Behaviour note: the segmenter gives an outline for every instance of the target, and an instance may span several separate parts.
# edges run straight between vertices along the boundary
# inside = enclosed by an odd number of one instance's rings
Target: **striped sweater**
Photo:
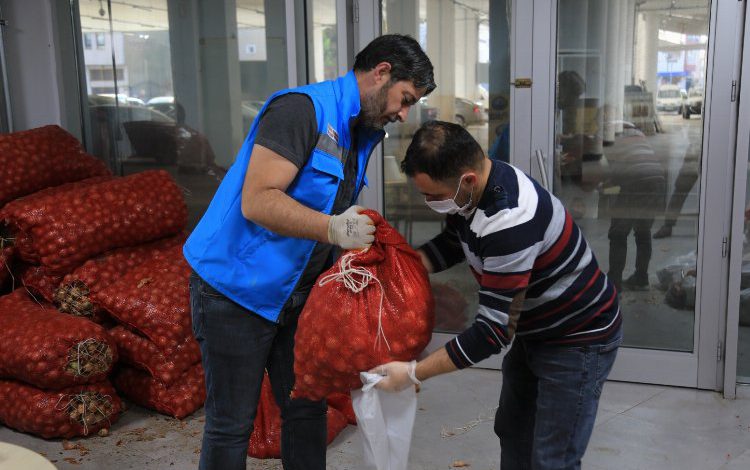
[[[444,231],[422,247],[437,273],[466,259],[479,285],[479,308],[473,325],[446,344],[447,353],[458,368],[466,368],[498,352],[516,336],[525,340],[564,345],[602,344],[613,338],[620,328],[621,317],[615,289],[601,270],[581,231],[558,199],[517,168],[502,162],[492,160],[492,171],[476,210],[467,218],[460,215],[448,215]],[[526,298],[513,304],[513,298],[524,294]]]

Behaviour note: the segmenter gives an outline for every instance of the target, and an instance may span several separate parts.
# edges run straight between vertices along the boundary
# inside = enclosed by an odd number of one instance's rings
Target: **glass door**
[[[619,289],[624,326],[624,346],[611,378],[708,388],[720,388],[721,332],[726,295],[726,241],[729,213],[725,207],[732,181],[723,169],[730,163],[734,135],[727,129],[736,115],[730,79],[736,73],[736,33],[739,31],[737,3],[713,0],[558,0],[551,10],[548,2],[535,1],[535,29],[553,32],[548,51],[535,43],[533,55],[549,64],[535,69],[535,81],[541,80],[539,95],[550,98],[534,100],[531,157],[520,155],[536,177],[544,179],[540,167],[548,174],[548,183],[584,232],[602,268]],[[738,26],[716,31],[715,24]]]
[[[434,65],[437,89],[412,108],[406,122],[386,126],[387,135],[381,149],[383,155],[371,162],[367,173],[371,182],[379,181],[364,192],[362,200],[365,205],[378,208],[415,248],[431,239],[442,229],[443,217],[431,211],[424,203],[423,198],[406,179],[399,166],[415,132],[422,123],[436,119],[458,123],[466,128],[492,158],[510,162],[512,152],[529,152],[531,88],[515,88],[511,86],[511,70],[515,69],[519,75],[530,77],[531,63],[527,56],[515,61],[514,45],[531,44],[531,27],[514,27],[514,18],[520,18],[530,25],[532,10],[530,3],[507,0],[477,0],[462,2],[447,0],[384,0],[371,2],[358,2],[360,23],[355,25],[359,49],[377,35],[391,33],[408,34],[418,40]],[[436,329],[429,350],[444,346],[446,341],[472,323],[477,309],[477,286],[465,263],[431,277],[436,301]],[[481,366],[499,368],[501,355],[486,360]],[[372,15],[381,21],[373,27],[366,18]]]

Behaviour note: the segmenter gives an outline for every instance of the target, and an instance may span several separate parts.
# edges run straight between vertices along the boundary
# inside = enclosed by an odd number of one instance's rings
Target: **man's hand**
[[[361,206],[350,206],[344,213],[330,217],[328,225],[328,235],[329,243],[337,245],[346,250],[353,249],[362,249],[370,246],[374,240],[375,227],[373,222],[368,216],[358,213],[364,210]]]
[[[424,251],[420,249],[416,250],[420,257],[422,263],[425,268],[430,275],[434,272],[434,269],[431,262]]]
[[[410,363],[404,362],[392,362],[376,367],[369,371],[371,373],[384,375],[384,378],[375,385],[376,388],[390,392],[398,392],[406,389],[411,386],[419,385],[420,381],[416,379],[414,373],[416,361]]]

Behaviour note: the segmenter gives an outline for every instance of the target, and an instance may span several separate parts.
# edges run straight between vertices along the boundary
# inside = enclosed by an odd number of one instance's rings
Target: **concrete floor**
[[[582,468],[591,470],[668,469],[683,470],[750,469],[750,390],[739,389],[741,398],[727,401],[715,392],[613,382],[605,386],[594,432]],[[421,392],[410,457],[409,469],[449,469],[457,459],[469,463],[474,470],[499,469],[499,443],[493,432],[492,411],[499,397],[500,372],[485,370],[468,370],[433,379],[425,383]],[[60,440],[44,440],[0,427],[0,440],[23,446],[43,454],[61,470],[160,469],[197,469],[204,416],[201,411],[181,422],[132,406],[112,428],[110,436],[74,440],[87,450],[64,450]],[[361,445],[356,427],[348,426],[328,448],[328,469],[361,469]],[[247,469],[282,469],[280,461],[248,459]],[[486,418],[463,433],[457,430],[480,418]],[[456,432],[454,437],[440,437],[443,429]]]

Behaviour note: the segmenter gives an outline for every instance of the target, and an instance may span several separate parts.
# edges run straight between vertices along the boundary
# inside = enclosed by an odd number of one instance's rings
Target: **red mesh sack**
[[[182,254],[181,247],[177,246],[171,249],[161,258],[157,258],[146,261],[128,272],[118,280],[99,292],[93,294],[94,301],[120,322],[128,325],[150,339],[160,350],[165,351],[176,348],[192,333],[190,309],[189,278],[191,270]]]
[[[248,453],[250,457],[261,459],[281,458],[281,417],[280,410],[274,398],[268,375],[265,374],[262,385],[260,397],[254,422],[254,429],[249,442]],[[347,418],[335,408],[329,406],[327,412],[327,444],[330,444],[347,425]]]
[[[109,428],[118,418],[122,410],[122,403],[109,382],[105,382],[71,387],[54,391],[43,390],[20,382],[5,380],[0,380],[0,421],[10,428],[48,438],[67,438],[91,435],[104,428]]]
[[[13,278],[12,269],[12,264],[14,249],[12,246],[9,246],[0,248],[0,289]]]
[[[183,245],[185,240],[185,234],[177,235],[134,247],[125,247],[110,251],[86,262],[64,277],[53,293],[54,301],[61,312],[86,317],[98,322],[103,318],[102,310],[95,305],[91,298],[92,293],[102,290],[120,278],[130,270],[150,259],[161,258],[168,255],[170,249]]]
[[[22,284],[36,297],[38,295],[48,302],[53,302],[54,298],[54,294],[59,285],[62,280],[62,276],[48,275],[42,266],[27,265],[21,268],[19,272]]]
[[[329,408],[335,409],[344,415],[348,424],[357,425],[356,416],[353,407],[351,395],[347,393],[334,392],[326,398]]]
[[[25,261],[38,264],[40,259],[34,256],[34,246],[31,234],[20,230],[13,225],[13,221],[25,214],[29,214],[44,206],[45,201],[54,201],[59,195],[71,191],[77,191],[89,186],[113,179],[109,176],[100,176],[41,190],[13,201],[4,206],[0,212],[0,236],[4,246],[16,246],[15,252],[23,251],[26,255]]]
[[[14,199],[33,193],[42,189],[92,177],[111,174],[104,163],[84,151],[77,139],[57,125],[51,125],[30,130],[0,135],[0,207]]]
[[[392,360],[413,360],[424,349],[430,340],[434,321],[434,304],[427,273],[416,251],[411,248],[403,237],[375,211],[364,211],[376,224],[375,241],[368,251],[346,252],[332,268],[321,275],[312,290],[299,319],[295,340],[295,396],[317,400],[336,392],[346,392],[362,386],[358,373]]]
[[[189,336],[174,349],[163,352],[151,341],[144,337],[132,332],[121,326],[110,329],[109,333],[117,347],[120,361],[146,371],[165,385],[169,386],[185,371],[193,365],[201,360],[200,348],[193,336]]]
[[[441,331],[455,332],[464,330],[471,318],[465,310],[468,305],[462,293],[447,284],[441,283],[432,283],[432,290],[435,301],[435,329]]]
[[[113,179],[62,192],[56,195],[11,202],[0,211],[0,217],[15,236],[18,256],[25,261],[43,266],[49,274],[64,275],[95,255],[120,247],[136,245],[181,232],[186,227],[187,209],[180,189],[166,171],[157,170],[139,173],[122,178]]]
[[[113,381],[117,390],[130,400],[139,405],[176,418],[181,419],[193,413],[203,406],[206,397],[205,380],[201,364],[195,364],[181,375],[173,384],[167,386],[144,371],[128,367],[121,367],[115,376]]]
[[[106,332],[101,326],[87,320],[66,315],[58,311],[50,304],[38,304],[22,289],[18,289],[0,299],[0,376],[19,380],[46,389],[56,389],[79,384],[92,383],[104,380],[116,361],[116,348]]]

